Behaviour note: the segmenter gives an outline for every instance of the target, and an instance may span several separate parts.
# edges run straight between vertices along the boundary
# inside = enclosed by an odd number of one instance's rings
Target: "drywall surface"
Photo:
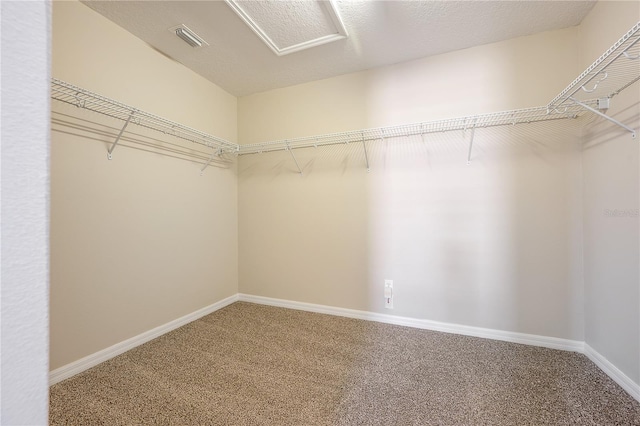
[[[358,129],[410,123],[544,105],[575,77],[578,71],[577,27],[505,41],[375,69],[265,92],[239,98],[238,104],[239,142],[244,144]]]
[[[636,383],[640,383],[640,268],[639,185],[639,151],[638,138],[632,139],[628,132],[601,118],[593,118],[585,128],[582,156],[584,175],[584,246],[585,302],[585,341]],[[599,2],[581,25],[581,65],[585,69],[640,19],[640,2]],[[640,131],[640,85],[637,83],[612,99],[607,114]]]
[[[4,425],[42,425],[48,423],[48,332],[49,232],[48,228],[49,158],[49,58],[51,9],[47,2],[1,2],[2,99],[1,196],[1,303],[0,408],[0,423]],[[21,27],[23,22],[29,22],[29,36],[25,37]]]
[[[578,121],[563,121],[475,130],[471,165],[466,165],[471,132],[458,132],[367,142],[371,172],[367,173],[362,142],[328,148],[298,150],[294,153],[305,174],[300,176],[289,152],[242,156],[239,161],[239,230],[240,292],[249,294],[489,328],[578,340],[583,340],[583,301],[581,269],[581,178]],[[545,104],[578,74],[578,30],[571,28],[359,73],[239,98],[239,136],[242,143],[420,121]],[[394,310],[384,309],[384,279],[394,279]]]
[[[237,292],[237,181],[235,163],[210,166],[200,175],[202,165],[173,153],[171,149],[184,149],[179,140],[141,129],[132,123],[121,143],[114,149],[112,161],[107,160],[107,150],[124,123],[54,101],[52,105],[51,218],[51,366],[52,370],[209,305]],[[53,76],[60,79],[146,111],[231,141],[236,139],[236,98],[177,63],[156,52],[138,39],[79,2],[53,2]],[[140,142],[164,143],[164,149],[159,150]]]

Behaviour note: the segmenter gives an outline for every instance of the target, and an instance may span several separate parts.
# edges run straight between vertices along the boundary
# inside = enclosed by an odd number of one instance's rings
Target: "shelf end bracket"
[[[475,131],[477,119],[477,117],[473,120],[473,125],[471,129],[470,141],[469,146],[467,162],[467,166],[471,164],[471,157],[473,144]]]
[[[286,148],[290,153],[299,171],[300,175],[303,175],[303,172],[299,165],[295,156],[288,142],[286,144]]]
[[[112,144],[110,148],[108,150],[108,159],[111,160],[112,158],[112,153],[115,148],[119,142],[120,139],[125,130],[133,117],[136,111],[132,110],[124,125],[117,136],[115,140]]]
[[[361,133],[362,138],[362,142],[364,150],[365,159],[367,168],[367,173],[371,172],[370,171],[370,168],[369,163],[367,150],[364,135],[364,133]]]
[[[204,171],[209,165],[212,161],[215,155],[216,156],[220,157],[222,153],[222,148],[217,149],[219,150],[213,152],[208,160],[200,170],[200,175],[202,176],[204,172]]]
[[[636,138],[636,131],[632,128],[607,115],[588,105],[584,103],[579,101],[572,97],[568,98],[578,105],[596,114],[626,130],[632,134],[632,138]]]

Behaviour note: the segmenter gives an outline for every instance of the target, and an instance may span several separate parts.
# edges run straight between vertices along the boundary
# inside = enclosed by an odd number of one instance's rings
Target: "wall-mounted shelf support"
[[[222,153],[222,149],[220,148],[216,151],[212,152],[210,157],[208,160],[200,170],[200,175],[202,176],[204,171],[209,165],[213,160],[214,157],[216,156],[220,157]]]
[[[125,130],[133,117],[136,110],[132,110],[127,119],[125,123],[111,146],[108,150],[108,159],[111,160],[112,158],[112,153],[115,148],[119,142],[120,139]]]
[[[622,123],[590,106],[570,97],[571,100],[582,107],[590,111],[623,128],[628,131],[632,134],[632,138],[636,138],[636,133],[634,129],[629,127]]]
[[[365,139],[364,134],[363,132],[362,134],[362,142],[364,150],[365,159],[368,173],[370,172],[370,168],[369,163],[368,156]]]
[[[467,162],[467,166],[471,164],[471,158],[473,143],[475,132],[477,118],[473,120],[473,125],[471,129],[470,141],[469,146]]]
[[[299,171],[300,175],[304,174],[303,173],[302,169],[300,167],[294,154],[288,143],[287,142],[287,146],[286,151],[287,149],[290,153]]]

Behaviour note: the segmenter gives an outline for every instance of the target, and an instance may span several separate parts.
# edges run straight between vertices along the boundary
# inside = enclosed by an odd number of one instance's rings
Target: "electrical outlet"
[[[385,280],[384,288],[385,308],[389,309],[393,309],[393,280]]]

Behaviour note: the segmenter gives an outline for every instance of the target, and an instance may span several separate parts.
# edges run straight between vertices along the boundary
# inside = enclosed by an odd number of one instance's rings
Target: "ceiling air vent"
[[[194,48],[198,48],[209,44],[199,36],[185,25],[181,23],[181,25],[175,27],[169,28],[169,31],[173,33]]]

